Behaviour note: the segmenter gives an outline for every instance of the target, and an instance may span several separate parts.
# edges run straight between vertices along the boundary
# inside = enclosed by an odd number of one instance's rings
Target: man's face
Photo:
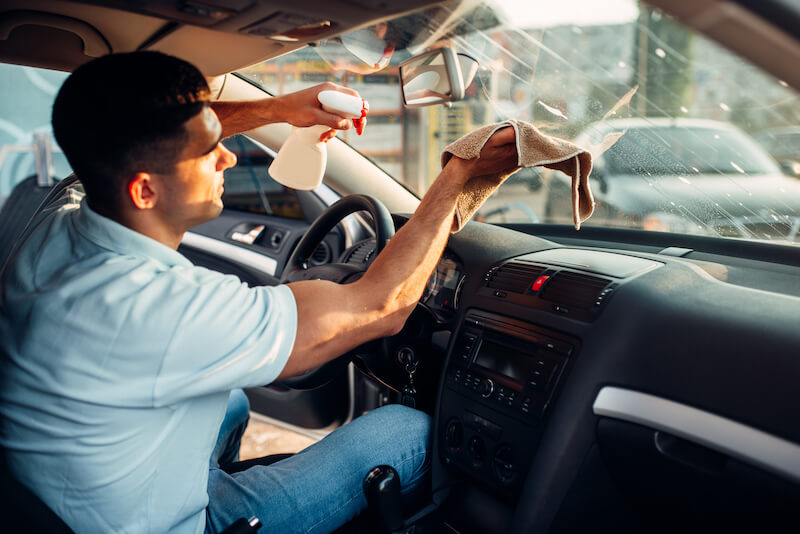
[[[184,126],[186,133],[186,142],[174,171],[168,175],[158,175],[161,182],[161,194],[158,203],[164,217],[174,223],[179,229],[184,230],[217,217],[222,209],[223,171],[237,164],[236,156],[220,143],[222,128],[218,118],[210,107],[205,107],[202,112],[188,120]]]

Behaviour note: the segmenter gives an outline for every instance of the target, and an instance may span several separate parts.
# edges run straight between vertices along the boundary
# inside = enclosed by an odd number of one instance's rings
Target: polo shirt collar
[[[180,253],[155,240],[114,221],[93,211],[84,197],[81,202],[76,222],[77,229],[83,236],[101,247],[110,250],[126,255],[151,258],[168,266],[192,266],[191,262]]]

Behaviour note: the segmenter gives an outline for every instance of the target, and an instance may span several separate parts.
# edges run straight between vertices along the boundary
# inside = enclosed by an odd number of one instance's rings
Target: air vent
[[[345,263],[357,265],[361,265],[368,262],[374,254],[375,246],[375,242],[372,240],[367,240],[356,246],[350,253],[345,262]]]
[[[321,265],[330,262],[331,258],[331,251],[329,245],[323,241],[315,250],[312,255],[309,262],[313,265]]]
[[[502,290],[518,293],[524,293],[530,286],[534,280],[546,270],[544,266],[516,261],[511,261],[495,269],[491,270],[487,274],[487,287]]]
[[[600,293],[611,281],[606,279],[567,271],[560,271],[551,278],[545,285],[540,294],[541,298],[564,306],[583,309],[590,309]]]

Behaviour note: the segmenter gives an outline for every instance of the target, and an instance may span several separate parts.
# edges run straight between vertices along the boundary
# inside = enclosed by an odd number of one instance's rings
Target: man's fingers
[[[515,131],[513,127],[508,126],[497,131],[490,137],[485,146],[497,147],[505,144],[515,143]]]
[[[316,113],[315,120],[316,124],[324,125],[334,129],[343,130],[350,129],[351,121],[340,116],[323,110],[318,110]]]

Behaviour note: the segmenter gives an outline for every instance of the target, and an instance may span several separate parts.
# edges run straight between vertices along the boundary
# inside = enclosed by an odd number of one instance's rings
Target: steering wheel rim
[[[323,240],[325,236],[347,216],[358,211],[367,211],[371,215],[376,238],[376,255],[383,249],[394,234],[395,228],[390,212],[378,199],[367,195],[350,195],[342,198],[328,208],[313,221],[289,257],[281,275],[281,283],[286,283],[304,280],[321,279],[342,283],[348,283],[356,280],[365,271],[365,267],[339,263],[335,263],[309,267],[309,261],[313,253]],[[321,386],[333,379],[353,357],[352,353],[347,353],[303,374],[281,380],[281,384],[294,389],[311,389]]]

